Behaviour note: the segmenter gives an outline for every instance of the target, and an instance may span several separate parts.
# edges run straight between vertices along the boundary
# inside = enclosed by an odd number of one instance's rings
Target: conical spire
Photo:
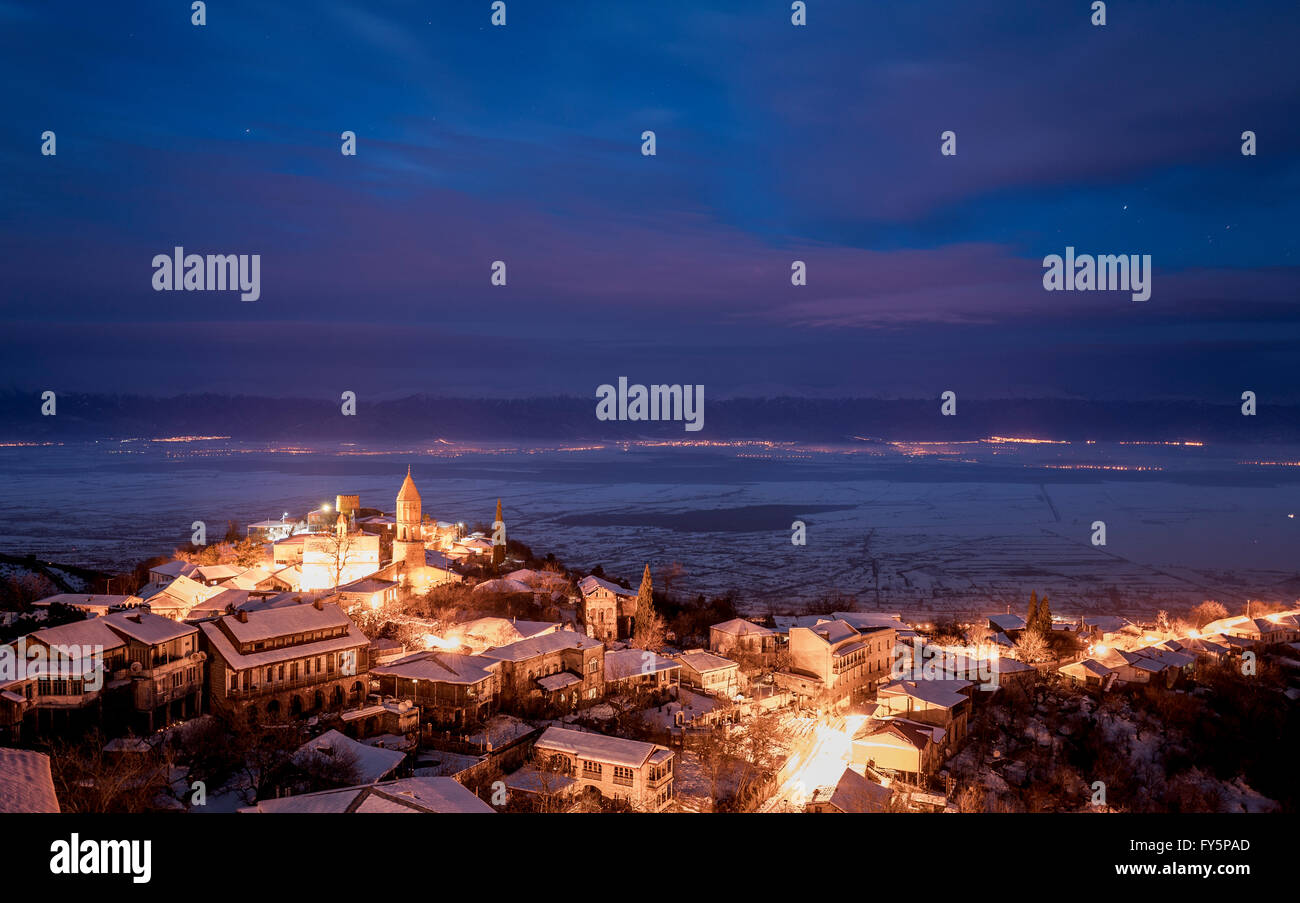
[[[404,480],[397,496],[397,501],[420,501],[421,497],[416,487],[412,478],[409,465],[408,472]]]

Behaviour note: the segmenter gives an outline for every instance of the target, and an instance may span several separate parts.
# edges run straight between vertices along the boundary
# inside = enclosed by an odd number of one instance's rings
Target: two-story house
[[[537,739],[534,748],[536,760],[549,770],[574,779],[582,788],[593,787],[608,799],[625,800],[636,810],[660,812],[673,800],[674,753],[666,747],[651,743],[551,726]]]
[[[199,625],[209,654],[209,694],[212,710],[236,722],[274,721],[324,710],[336,710],[361,703],[368,694],[368,639],[337,604],[314,601],[253,611],[243,610]]]

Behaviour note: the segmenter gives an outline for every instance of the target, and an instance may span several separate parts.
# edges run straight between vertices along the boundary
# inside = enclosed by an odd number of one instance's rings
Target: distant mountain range
[[[739,398],[706,402],[703,430],[688,433],[681,422],[602,422],[595,417],[595,398],[549,397],[502,400],[417,396],[381,401],[357,400],[356,416],[343,416],[340,401],[216,395],[180,395],[168,398],[86,394],[58,396],[56,416],[42,416],[40,395],[23,392],[0,392],[0,440],[11,442],[74,441],[109,438],[217,435],[245,441],[323,440],[360,441],[452,439],[463,440],[573,441],[652,438],[673,439],[759,439],[813,442],[845,442],[860,439],[931,441],[973,439],[995,436],[1107,441],[1128,440],[1275,443],[1300,441],[1300,405],[1272,406],[1262,402],[1255,416],[1243,416],[1238,403],[1216,405],[1185,401],[1109,402],[1051,399],[958,400],[957,416],[941,416],[939,399],[883,400],[879,399]]]

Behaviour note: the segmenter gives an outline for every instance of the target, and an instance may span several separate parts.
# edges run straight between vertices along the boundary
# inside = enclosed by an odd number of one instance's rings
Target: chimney
[[[142,623],[142,618],[140,613],[136,612],[127,616],[127,619],[132,622],[138,624]]]
[[[323,604],[319,596],[312,601],[312,603],[314,608],[319,611],[323,611]]]
[[[235,614],[237,620],[241,623],[248,623],[248,614],[246,610],[240,608]]]

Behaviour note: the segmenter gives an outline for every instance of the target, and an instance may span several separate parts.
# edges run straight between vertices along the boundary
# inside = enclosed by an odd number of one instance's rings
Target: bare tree
[[[354,534],[346,530],[334,530],[319,537],[325,557],[327,566],[332,578],[331,588],[336,588],[340,585],[342,575],[352,562],[354,542]]]
[[[1019,658],[1023,661],[1030,663],[1042,662],[1050,659],[1051,651],[1046,637],[1038,630],[1025,629],[1016,642],[1015,648]]]
[[[663,583],[665,597],[670,596],[673,583],[679,578],[685,576],[687,572],[680,562],[675,561],[663,566],[660,571],[660,577]]]
[[[1198,630],[1213,621],[1228,617],[1228,610],[1220,603],[1213,600],[1207,600],[1194,607],[1188,617]]]
[[[149,747],[137,751],[105,752],[104,738],[95,732],[79,742],[56,741],[50,754],[52,776],[62,811],[85,813],[133,813],[159,810],[158,798],[166,792],[172,762],[169,750]]]

